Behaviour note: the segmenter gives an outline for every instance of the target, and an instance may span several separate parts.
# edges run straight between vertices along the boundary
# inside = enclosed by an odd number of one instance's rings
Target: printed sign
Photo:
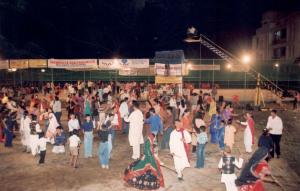
[[[144,68],[149,68],[149,59],[99,59],[99,69],[104,70],[115,70],[127,68],[133,69]]]
[[[29,59],[29,68],[47,68],[47,60],[45,59]]]
[[[0,69],[8,69],[9,67],[9,60],[0,60]]]
[[[68,60],[64,59],[49,59],[48,62],[48,67],[51,68],[66,68],[64,69],[71,68],[85,68],[96,69],[98,68],[97,61],[96,59],[72,59]]]
[[[220,65],[205,64],[197,65],[193,64],[187,69],[195,71],[205,71],[218,70],[219,72],[220,68]]]
[[[14,60],[10,60],[10,68],[21,69],[27,69],[28,67],[28,60],[26,59],[17,59],[19,60],[12,59]]]

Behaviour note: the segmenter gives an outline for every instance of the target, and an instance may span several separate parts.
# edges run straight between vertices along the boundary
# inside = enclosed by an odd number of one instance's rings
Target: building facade
[[[300,12],[296,12],[285,14],[279,12],[273,11],[269,11],[263,14],[261,23],[261,27],[256,30],[256,34],[252,40],[252,47],[256,60],[267,60],[276,59],[285,60],[289,60],[289,62],[294,62],[300,58]]]

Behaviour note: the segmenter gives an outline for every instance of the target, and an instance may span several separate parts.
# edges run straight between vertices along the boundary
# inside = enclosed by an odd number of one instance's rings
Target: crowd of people
[[[87,83],[83,82],[59,84],[47,83],[43,87],[29,86],[20,88],[2,87],[0,95],[1,100],[0,109],[0,141],[5,143],[5,147],[12,147],[14,137],[19,133],[24,151],[41,157],[38,162],[39,166],[46,162],[46,153],[51,147],[53,153],[58,154],[64,153],[68,150],[70,154],[70,166],[78,168],[79,146],[83,145],[83,157],[88,158],[93,157],[93,148],[94,136],[99,136],[99,148],[98,152],[99,164],[103,169],[110,169],[109,163],[116,137],[116,131],[119,131],[118,136],[128,136],[129,144],[132,149],[132,163],[125,169],[124,180],[127,184],[138,189],[149,190],[157,189],[164,186],[164,180],[161,168],[165,164],[159,157],[159,150],[169,150],[173,158],[178,180],[182,182],[184,169],[191,166],[192,154],[197,156],[195,168],[205,168],[205,149],[208,144],[217,144],[222,155],[217,167],[222,173],[221,180],[225,185],[227,191],[242,190],[263,190],[262,179],[270,173],[267,161],[276,156],[280,158],[280,143],[283,126],[282,121],[275,110],[272,111],[267,124],[258,142],[258,149],[254,151],[254,139],[255,123],[251,112],[246,112],[242,121],[236,120],[239,116],[235,112],[231,103],[222,100],[216,101],[217,89],[213,88],[210,92],[195,91],[193,87],[186,87],[188,91],[180,92],[179,85],[159,85],[133,82],[127,83],[113,82],[109,83],[88,81]],[[236,157],[232,155],[235,143],[235,134],[239,128],[244,130],[244,138],[245,154],[251,157],[242,169],[244,161],[243,156]],[[237,178],[234,171],[235,167],[242,168],[241,175]],[[67,123],[63,124],[63,116],[67,116]],[[145,145],[141,155],[141,144]]]

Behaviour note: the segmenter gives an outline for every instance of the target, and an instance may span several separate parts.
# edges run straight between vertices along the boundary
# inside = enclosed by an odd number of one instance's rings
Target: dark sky
[[[199,58],[199,44],[189,45],[183,42],[187,27],[193,25],[202,33],[234,53],[249,49],[251,45],[251,39],[260,23],[262,13],[268,10],[278,10],[286,13],[300,10],[300,0],[208,0],[204,1],[200,0],[98,0],[0,0],[0,12],[1,56],[8,58],[26,58],[31,57],[54,58],[96,58],[125,57],[130,58],[153,57],[156,50],[165,50],[184,49],[187,57]],[[214,56],[205,53],[204,57]]]

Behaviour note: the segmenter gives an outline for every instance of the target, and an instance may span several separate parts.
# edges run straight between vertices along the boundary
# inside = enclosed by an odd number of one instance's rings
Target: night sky
[[[183,42],[188,27],[193,25],[202,33],[232,52],[236,53],[251,48],[251,39],[260,24],[262,13],[268,10],[277,10],[285,13],[300,10],[300,0],[208,0],[204,1],[200,0],[0,0],[0,53],[2,58],[99,58],[124,57],[129,58],[154,57],[154,51],[184,49],[187,58],[199,58],[199,44],[187,44]],[[216,57],[212,54],[207,54],[204,49],[203,58],[209,58]]]

